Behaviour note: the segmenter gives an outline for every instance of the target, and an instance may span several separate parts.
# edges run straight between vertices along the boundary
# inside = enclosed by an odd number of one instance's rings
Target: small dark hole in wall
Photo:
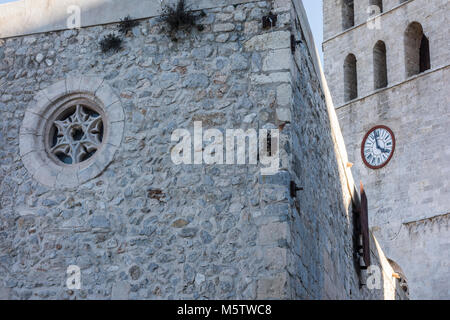
[[[277,15],[270,12],[269,15],[263,17],[262,20],[263,29],[271,28],[276,26],[277,22]]]

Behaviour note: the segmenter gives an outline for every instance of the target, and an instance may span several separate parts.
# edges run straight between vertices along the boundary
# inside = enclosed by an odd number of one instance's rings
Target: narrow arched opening
[[[349,54],[346,58],[344,64],[344,98],[345,102],[355,99],[358,95],[357,76],[357,62],[356,58],[353,54]]]
[[[430,69],[431,68],[429,39],[425,35],[421,24],[417,22],[413,22],[407,27],[405,34],[405,38],[404,42],[405,46],[405,56],[406,72],[407,78],[418,74]]]
[[[378,41],[373,49],[373,56],[374,78],[374,89],[378,89],[387,87],[388,83],[387,66],[387,61],[386,46],[383,41]]]
[[[349,29],[355,25],[354,3],[354,0],[342,0],[342,24],[343,30]]]

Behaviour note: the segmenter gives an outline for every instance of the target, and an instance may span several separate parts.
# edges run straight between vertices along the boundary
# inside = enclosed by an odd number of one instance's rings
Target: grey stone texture
[[[448,141],[450,102],[448,94],[449,84],[449,63],[450,59],[448,18],[450,10],[449,1],[441,0],[432,1],[420,0],[401,2],[392,0],[384,1],[384,13],[378,17],[380,29],[370,29],[366,22],[368,1],[355,1],[356,26],[344,32],[340,26],[340,1],[324,1],[324,24],[325,32],[324,53],[326,74],[347,147],[349,161],[354,163],[353,172],[355,181],[363,180],[368,194],[370,226],[388,257],[401,267],[408,280],[411,299],[448,299],[450,283],[448,269],[450,253],[449,215],[450,209],[449,166],[450,145]],[[365,166],[361,157],[361,144],[365,134],[375,125],[385,125],[393,129],[397,144],[393,158],[387,166],[379,170],[371,170]],[[405,53],[405,32],[409,24],[414,21],[421,24],[430,44],[431,69],[421,74],[407,77]],[[349,53],[356,55],[358,78],[358,98],[348,103],[343,102],[343,62]],[[374,91],[373,48],[379,39],[386,42],[388,87]]]
[[[202,32],[178,33],[178,42],[172,42],[157,17],[142,20],[136,32],[124,39],[124,49],[114,54],[101,54],[97,40],[117,28],[115,24],[10,38],[0,42],[0,264],[0,297],[11,299],[354,299],[405,299],[379,247],[373,242],[372,249],[373,263],[382,267],[384,280],[380,290],[361,287],[353,262],[351,202],[356,200],[350,173],[341,156],[340,134],[335,123],[329,123],[336,115],[327,103],[319,77],[317,60],[311,55],[311,44],[296,27],[309,24],[298,12],[303,9],[299,1],[277,0],[273,1],[245,1],[234,6],[209,6],[200,22],[206,27]],[[33,99],[47,99],[37,93],[64,78],[74,79],[80,76],[102,78],[104,83],[95,91],[100,93],[107,84],[124,108],[124,136],[113,159],[100,176],[74,187],[46,188],[35,180],[24,166],[25,157],[19,151],[19,131],[28,107]],[[261,176],[259,165],[174,165],[170,157],[172,131],[179,128],[192,130],[194,121],[202,120],[204,128],[243,128],[279,127],[282,131],[280,141],[280,172],[274,176]],[[81,290],[66,289],[66,269],[71,264],[81,268]],[[262,30],[261,18],[273,8],[282,21],[274,29]],[[305,189],[292,198],[289,191],[291,179]],[[296,47],[295,56],[290,53],[290,34],[304,41]],[[54,61],[51,66],[34,58],[39,54]],[[85,85],[81,80],[70,83],[75,88]]]

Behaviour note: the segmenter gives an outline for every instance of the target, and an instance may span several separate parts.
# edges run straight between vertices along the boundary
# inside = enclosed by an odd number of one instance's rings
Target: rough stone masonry
[[[177,33],[178,42],[172,41],[158,15],[150,13],[148,4],[142,5],[140,25],[125,37],[123,49],[116,53],[102,54],[98,40],[117,29],[120,1],[109,1],[103,16],[110,16],[109,23],[68,30],[43,25],[38,33],[19,32],[0,41],[0,297],[6,299],[393,299],[405,298],[376,240],[372,239],[372,263],[380,268],[380,287],[369,289],[355,267],[352,203],[357,199],[334,109],[327,101],[327,93],[301,1],[286,0],[260,1],[204,0],[196,8],[206,13],[198,22],[205,29]],[[62,96],[77,89],[96,94],[92,78],[100,79],[118,99],[123,111],[123,132],[116,151],[96,177],[81,183],[66,178],[56,187],[45,186],[25,167],[19,147],[20,135],[37,134],[21,131],[26,114],[30,107],[48,104],[46,92],[60,83],[58,94]],[[172,132],[177,128],[192,129],[194,121],[202,121],[204,128],[276,128],[280,128],[280,172],[273,176],[260,176],[260,167],[249,165],[173,165],[170,156]],[[81,286],[79,290],[66,288],[67,268],[73,264],[81,269]],[[271,12],[277,15],[277,24],[263,30],[261,20]],[[291,195],[291,182],[304,189]],[[35,114],[38,123],[47,121],[41,115]],[[113,117],[106,106],[105,119]],[[99,105],[109,103],[99,98]]]

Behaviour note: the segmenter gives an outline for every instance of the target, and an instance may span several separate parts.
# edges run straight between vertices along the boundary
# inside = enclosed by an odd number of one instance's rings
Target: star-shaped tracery
[[[103,137],[103,124],[101,116],[87,107],[79,104],[75,106],[74,111],[58,120],[54,121],[54,126],[53,141],[51,151],[58,159],[67,164],[76,164],[85,161],[94,155],[101,145]]]

